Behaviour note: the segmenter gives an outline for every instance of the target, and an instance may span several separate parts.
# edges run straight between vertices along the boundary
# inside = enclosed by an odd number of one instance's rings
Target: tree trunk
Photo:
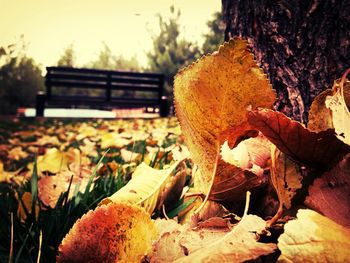
[[[225,38],[226,40],[234,36],[246,37],[251,45],[257,61],[270,78],[271,82],[277,93],[276,109],[298,120],[307,121],[307,114],[312,100],[323,90],[330,86],[334,80],[340,77],[350,65],[350,0],[277,0],[273,1],[263,0],[222,0],[224,16],[224,20],[226,24]]]

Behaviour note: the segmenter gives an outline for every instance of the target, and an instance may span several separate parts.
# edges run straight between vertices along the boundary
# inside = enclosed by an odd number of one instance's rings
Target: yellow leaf
[[[132,178],[125,186],[111,196],[103,200],[101,203],[104,204],[111,202],[116,203],[124,202],[122,203],[136,204],[144,208],[151,215],[156,207],[160,208],[168,197],[179,198],[185,183],[186,171],[186,166],[183,160],[175,163],[169,168],[161,170],[157,170],[143,163],[140,164],[133,173]],[[174,188],[176,193],[170,194]]]
[[[335,223],[331,220],[311,210],[301,209],[298,212],[296,220],[289,221],[284,227],[284,233],[278,238],[278,247],[282,253],[279,258],[279,262],[294,262],[292,263],[316,262],[320,263],[325,262],[349,262],[350,256],[350,229],[346,228]]]
[[[116,204],[110,203],[110,204],[97,207],[95,211],[90,211],[77,221],[63,240],[59,247],[59,254],[56,262],[141,262],[141,260],[146,253],[150,252],[152,243],[157,238],[158,234],[157,230],[147,213],[139,207],[121,203]]]
[[[349,71],[349,69],[340,81],[336,81],[333,87],[333,96],[327,96],[325,103],[327,108],[331,109],[332,115],[332,119],[333,125],[337,134],[337,137],[345,143],[350,145],[350,114],[349,110],[350,104],[348,105],[350,99],[350,95],[348,90],[350,90],[350,81],[346,80],[346,76]]]
[[[326,130],[330,128],[333,128],[331,111],[326,107],[325,103],[327,96],[328,96],[332,95],[332,91],[331,89],[327,89],[318,95],[314,100],[310,108],[309,115],[308,128],[312,131],[318,132]]]
[[[174,93],[176,113],[188,148],[194,161],[200,168],[206,188],[208,191],[214,170],[216,157],[219,151],[220,145],[227,139],[230,146],[234,146],[239,139],[249,128],[246,115],[248,108],[255,109],[259,107],[271,108],[275,100],[275,93],[263,72],[256,64],[252,54],[248,51],[246,41],[239,39],[234,39],[220,47],[219,51],[211,55],[205,56],[188,67],[182,70],[176,75],[174,83]]]
[[[23,158],[27,158],[28,157],[28,153],[24,151],[23,151],[22,147],[18,146],[20,147],[16,147],[10,150],[8,154],[8,158],[13,159],[18,161],[19,160]]]
[[[140,161],[142,157],[140,153],[133,152],[125,149],[123,147],[120,151],[122,159],[125,161],[123,162],[133,162]]]
[[[273,145],[271,152],[272,159],[271,172],[271,180],[274,187],[276,191],[281,205],[284,205],[285,208],[290,209],[291,207],[291,200],[295,195],[297,190],[301,188],[302,186],[301,182],[302,178],[300,166],[293,161],[286,155]]]
[[[103,135],[101,139],[101,149],[114,148],[121,148],[128,145],[132,142],[132,140],[122,137],[118,134],[112,133],[107,133]]]
[[[56,148],[51,148],[43,155],[38,157],[37,160],[37,170],[39,175],[41,175],[45,172],[49,172],[53,174],[55,174],[61,171],[69,170],[68,169],[68,159],[66,154]],[[33,164],[29,164],[28,166],[31,171],[33,168]]]

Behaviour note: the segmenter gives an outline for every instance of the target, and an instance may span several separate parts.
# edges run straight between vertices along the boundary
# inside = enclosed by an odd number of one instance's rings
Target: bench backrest
[[[106,90],[102,99],[107,102],[109,102],[113,99],[112,92],[113,90],[132,91],[143,91],[156,93],[159,103],[161,100],[163,95],[164,75],[157,73],[148,73],[130,72],[120,71],[102,70],[64,67],[47,67],[46,82],[46,96],[49,101],[52,97],[52,87],[69,87],[89,89],[97,89]]]

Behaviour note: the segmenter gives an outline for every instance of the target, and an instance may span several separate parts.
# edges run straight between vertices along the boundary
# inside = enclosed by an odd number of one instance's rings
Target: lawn
[[[94,120],[80,121],[49,119],[44,121],[22,120],[1,121],[0,126],[0,254],[1,261],[8,262],[10,257],[13,262],[36,262],[40,250],[40,257],[46,262],[54,262],[59,244],[78,218],[90,210],[95,208],[102,199],[113,194],[130,180],[131,175],[137,166],[143,162],[154,168],[161,169],[171,164],[184,147],[180,129],[175,118],[165,118],[146,120],[141,119],[127,120]],[[155,217],[162,216],[156,213]]]

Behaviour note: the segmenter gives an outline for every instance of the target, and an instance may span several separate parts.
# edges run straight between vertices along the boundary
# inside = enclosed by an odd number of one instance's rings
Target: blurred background
[[[110,0],[70,1],[66,0],[58,1],[36,0],[0,0],[1,9],[0,28],[0,115],[11,115],[16,114],[18,108],[34,107],[37,92],[44,89],[44,77],[46,73],[45,66],[67,66],[71,67],[146,72],[159,72],[165,75],[166,94],[171,100],[172,92],[173,77],[179,69],[189,64],[204,54],[212,52],[223,42],[224,34],[224,26],[221,13],[221,1],[179,0],[158,0],[146,1],[138,0],[130,1]]]

